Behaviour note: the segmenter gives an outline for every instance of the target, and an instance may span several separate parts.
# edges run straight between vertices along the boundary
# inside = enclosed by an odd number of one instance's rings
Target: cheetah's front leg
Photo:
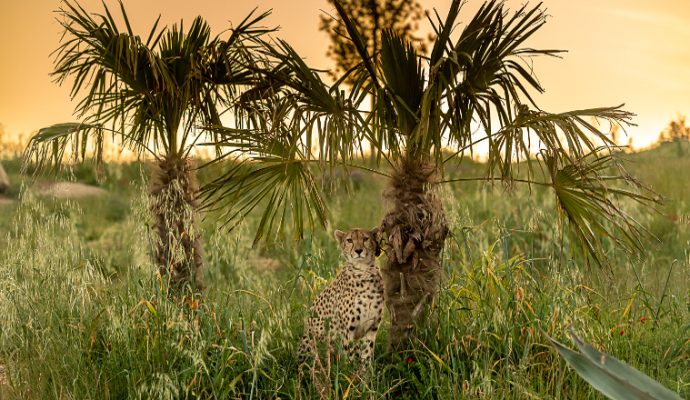
[[[346,355],[350,361],[358,359],[360,352],[358,342],[355,338],[354,330],[350,328],[343,339],[343,349]]]
[[[361,349],[360,356],[363,365],[371,363],[372,358],[374,350],[375,341],[377,333],[377,330],[371,330],[364,335],[361,339],[360,347]]]

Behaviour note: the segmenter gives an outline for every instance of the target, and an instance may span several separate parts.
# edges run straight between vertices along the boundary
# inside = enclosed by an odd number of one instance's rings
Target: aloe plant
[[[545,335],[568,364],[586,381],[592,386],[610,399],[619,400],[645,399],[650,400],[681,400],[680,396],[638,370],[607,354],[600,352],[571,332],[573,341],[580,351],[579,353],[571,349],[549,336]]]

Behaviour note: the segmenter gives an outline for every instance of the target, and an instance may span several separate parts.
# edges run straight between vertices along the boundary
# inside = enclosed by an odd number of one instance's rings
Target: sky
[[[531,47],[567,50],[562,59],[541,58],[534,61],[535,72],[547,92],[535,98],[542,109],[555,112],[625,103],[625,109],[636,114],[634,122],[638,125],[627,129],[635,147],[644,147],[656,141],[661,130],[679,113],[690,114],[690,0],[543,0],[543,6],[550,16],[548,22],[528,43]],[[59,45],[62,32],[55,13],[62,3],[58,0],[2,0],[0,6],[0,122],[8,136],[29,135],[44,126],[75,120],[72,114],[76,102],[70,99],[68,85],[58,86],[51,77],[54,59],[51,54]],[[161,15],[161,23],[171,24],[180,20],[190,21],[198,15],[206,19],[217,33],[238,23],[256,7],[259,11],[274,10],[265,24],[281,28],[275,35],[289,41],[304,57],[310,66],[327,69],[334,64],[325,55],[328,44],[328,35],[318,30],[319,16],[326,12],[335,14],[325,0],[122,0],[136,32],[145,37],[156,18]],[[451,0],[420,0],[425,9],[435,9],[444,17]],[[461,22],[466,21],[483,2],[476,0],[469,0],[461,13]],[[101,0],[81,0],[80,4],[89,11],[102,12]],[[513,10],[525,1],[507,0]],[[112,10],[117,10],[117,0],[105,0]]]

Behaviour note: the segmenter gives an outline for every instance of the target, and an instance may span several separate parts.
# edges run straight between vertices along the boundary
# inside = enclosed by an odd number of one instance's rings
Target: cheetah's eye
[[[370,239],[368,237],[364,237],[363,241],[366,242]]]
[[[347,241],[347,243],[353,243],[353,240],[350,238],[348,238]]]

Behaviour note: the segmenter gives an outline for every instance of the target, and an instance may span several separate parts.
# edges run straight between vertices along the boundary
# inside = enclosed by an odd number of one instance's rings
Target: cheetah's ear
[[[344,231],[336,230],[335,230],[334,234],[337,241],[340,245],[346,234]]]
[[[373,241],[375,246],[374,251],[374,253],[376,257],[380,256],[381,252],[380,242],[381,238],[381,236],[380,227],[374,227],[370,232]]]

